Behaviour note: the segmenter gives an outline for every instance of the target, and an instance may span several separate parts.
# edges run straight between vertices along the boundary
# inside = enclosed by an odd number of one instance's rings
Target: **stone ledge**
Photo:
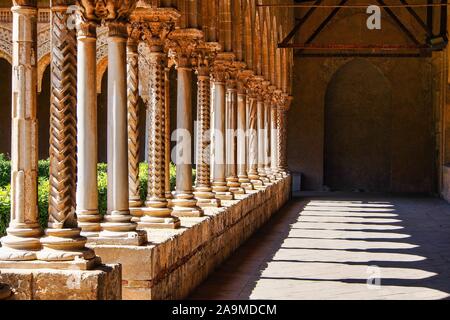
[[[111,265],[102,265],[92,270],[66,270],[44,269],[37,270],[19,269],[0,269],[0,282],[8,284],[11,288],[14,294],[8,299],[13,300],[120,300],[122,297],[121,282],[121,267],[118,263]]]
[[[151,299],[156,300],[185,298],[197,286],[220,264],[287,202],[290,198],[291,178],[289,176],[262,190],[253,192],[239,201],[223,201],[224,208],[205,208],[205,216],[198,218],[181,218],[181,228],[176,230],[160,229],[148,230],[147,235],[149,244],[140,247],[99,245],[88,245],[107,263],[121,263],[123,268],[123,299]]]

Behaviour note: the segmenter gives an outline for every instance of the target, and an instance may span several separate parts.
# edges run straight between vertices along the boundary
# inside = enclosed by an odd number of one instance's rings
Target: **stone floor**
[[[450,295],[450,206],[440,199],[421,197],[399,197],[380,195],[363,195],[328,194],[324,195],[311,195],[292,201],[262,229],[257,233],[191,295],[191,299],[407,299],[448,299]]]

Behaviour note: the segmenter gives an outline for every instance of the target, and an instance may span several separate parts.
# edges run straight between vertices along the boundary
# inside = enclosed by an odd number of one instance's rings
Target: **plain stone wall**
[[[161,300],[180,299],[186,298],[210,273],[228,257],[290,199],[291,179],[290,176],[263,190],[246,196],[243,200],[224,203],[228,208],[214,209],[206,209],[206,216],[201,218],[182,218],[182,227],[178,230],[148,230],[149,245],[140,247],[112,246],[91,246],[105,263],[121,263],[123,268],[123,299]]]

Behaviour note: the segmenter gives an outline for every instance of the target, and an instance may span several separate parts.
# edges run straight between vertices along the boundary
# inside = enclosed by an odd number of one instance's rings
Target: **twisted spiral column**
[[[280,174],[279,169],[278,160],[278,112],[276,104],[272,104],[271,109],[271,129],[270,133],[271,143],[271,171],[274,178],[275,179],[276,179],[280,178]]]
[[[210,106],[211,108],[211,86],[209,68],[205,66],[206,67],[199,67],[197,71],[198,75],[198,90],[197,113],[197,148],[196,152],[197,166],[197,174],[194,194],[200,207],[220,207],[220,200],[215,198],[215,194],[212,192],[211,179],[211,168],[210,145],[211,115]]]
[[[76,197],[76,169],[77,165],[76,154],[76,137],[77,133],[76,124],[76,90],[77,86],[76,71],[77,66],[76,41],[75,31],[68,28],[67,6],[52,6],[51,21],[51,82],[52,86],[50,109],[50,180],[49,203],[49,227],[46,231],[46,236],[40,240],[44,248],[38,255],[39,260],[54,261],[66,261],[78,259],[91,259],[95,257],[94,252],[85,247],[87,239],[80,236],[81,229],[78,228],[75,215]]]
[[[139,96],[139,67],[138,42],[129,38],[127,46],[127,77],[128,131],[128,163],[129,175],[128,179],[129,199],[129,203],[130,211],[133,216],[133,221],[137,222],[142,215],[141,208],[143,204],[140,197],[139,161],[140,155],[139,108],[138,100]]]
[[[282,107],[278,109],[278,120],[277,124],[278,130],[278,160],[279,170],[284,176],[288,173],[287,155],[287,127],[288,121],[286,108]]]
[[[166,159],[165,155],[166,149],[166,128],[165,123],[166,119],[165,100],[166,96],[165,83],[165,74],[166,56],[163,52],[155,51],[149,54],[149,87],[150,97],[148,115],[148,162],[149,166],[148,177],[148,185],[146,207],[144,210],[144,215],[139,223],[139,228],[176,228],[180,226],[180,222],[178,218],[171,217],[172,209],[168,208],[168,203],[166,197]]]

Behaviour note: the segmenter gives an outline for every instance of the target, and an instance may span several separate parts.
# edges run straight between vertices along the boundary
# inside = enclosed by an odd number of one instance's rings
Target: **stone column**
[[[38,155],[37,150],[38,146],[36,108],[37,78],[37,12],[36,1],[19,1],[15,0],[12,7],[13,21],[12,102],[11,183],[11,218],[6,237],[1,238],[0,260],[24,261],[25,260],[36,260],[36,253],[41,247],[39,239],[42,233],[38,220],[37,191],[37,173]]]
[[[271,141],[270,137],[271,133],[271,114],[272,96],[273,88],[269,88],[271,89],[267,95],[264,104],[264,113],[265,111],[264,123],[265,131],[264,129],[265,136],[264,134],[265,148],[264,146],[265,155],[264,153],[265,159],[264,161],[265,165],[265,171],[267,176],[270,181],[275,180],[272,173],[271,166]]]
[[[278,107],[278,124],[277,122],[278,130],[278,154],[279,170],[284,177],[288,174],[287,151],[287,131],[288,119],[287,115],[292,101],[292,97],[288,96],[287,94],[283,94],[280,103]]]
[[[213,148],[214,157],[213,190],[216,194],[216,197],[222,200],[233,200],[234,198],[233,194],[229,191],[226,178],[226,143],[225,145],[226,125],[225,119],[226,111],[226,82],[229,77],[230,67],[230,63],[233,59],[232,54],[220,53],[217,57],[213,69],[214,99],[214,125],[213,130],[214,150]]]
[[[172,207],[171,201],[173,198],[170,181],[170,176],[171,154],[171,127],[170,92],[170,68],[166,66],[165,71],[165,190],[166,188],[165,194],[169,207]]]
[[[139,119],[139,106],[138,102],[139,96],[139,61],[138,46],[139,42],[137,29],[131,28],[127,46],[127,87],[128,123],[128,163],[129,179],[128,177],[129,203],[130,211],[133,217],[133,222],[138,222],[142,214],[141,208],[143,205],[140,195],[139,160],[140,158],[140,139],[139,124],[141,119]]]
[[[88,237],[97,237],[101,229],[100,223],[102,218],[99,213],[98,206],[97,161],[98,163],[97,134],[97,103],[96,80],[96,72],[91,72],[96,69],[96,29],[97,25],[94,21],[78,22],[77,81],[77,139],[78,143],[77,148],[77,177],[76,200],[76,212],[78,221],[78,225],[82,230],[81,235]]]
[[[238,102],[237,81],[235,80],[229,80],[227,83],[226,114],[225,112],[226,120],[226,152],[227,174],[226,181],[230,191],[234,194],[245,194],[245,190],[240,186],[237,170],[237,106]]]
[[[131,221],[132,217],[129,210],[128,171],[128,137],[127,114],[127,79],[126,72],[127,60],[126,51],[128,34],[127,31],[127,25],[121,21],[112,21],[107,24],[109,30],[108,39],[108,129],[107,139],[108,149],[107,155],[108,163],[107,175],[108,179],[107,213],[102,224],[103,230],[99,236],[109,238],[130,238],[135,237],[136,224]]]
[[[255,188],[259,188],[263,187],[263,183],[258,173],[258,142],[257,109],[257,102],[255,96],[248,97],[248,116],[249,114],[248,123],[248,168],[249,166],[248,176],[252,183]]]
[[[144,36],[150,49],[150,53],[148,57],[149,65],[149,86],[150,99],[148,116],[147,121],[149,126],[148,131],[149,138],[148,145],[148,156],[149,174],[146,207],[144,211],[145,216],[141,220],[139,224],[139,228],[169,228],[174,229],[180,227],[180,220],[176,217],[171,217],[172,209],[168,207],[168,202],[166,197],[167,191],[166,185],[167,181],[166,168],[166,141],[166,99],[167,95],[166,86],[166,77],[167,55],[164,51],[164,44],[167,34],[173,29],[175,21],[178,17],[176,11],[166,11],[152,10],[152,12],[144,14],[141,19],[144,21],[143,28]]]
[[[176,167],[177,173],[175,198],[173,201],[173,215],[179,217],[198,217],[203,215],[203,211],[198,207],[193,192],[192,169],[192,157],[191,153],[193,128],[192,117],[192,105],[191,100],[192,94],[191,90],[192,80],[192,66],[191,61],[193,53],[203,37],[203,33],[197,29],[177,29],[169,35],[170,40],[169,43],[171,54],[176,64],[178,74],[177,107],[177,146]]]
[[[271,129],[270,133],[271,145],[271,171],[274,179],[279,179],[280,177],[278,161],[278,113],[277,106],[274,102],[270,107],[271,115]]]
[[[195,196],[200,207],[221,207],[221,201],[215,198],[215,194],[212,192],[211,177],[211,158],[210,153],[211,131],[211,92],[210,69],[210,63],[215,50],[217,50],[221,47],[215,43],[208,43],[206,47],[199,50],[197,60],[197,67],[196,69],[198,82],[197,115],[197,135],[196,152],[197,172],[195,190]]]
[[[237,166],[238,176],[239,182],[242,188],[246,190],[253,190],[253,186],[250,182],[247,172],[247,113],[246,108],[247,99],[246,88],[244,84],[242,79],[238,84],[237,111]]]
[[[76,102],[77,83],[76,76],[76,35],[75,30],[69,29],[69,17],[67,13],[69,5],[73,5],[74,1],[51,1],[51,95],[50,112],[50,181],[49,204],[49,219],[45,237],[40,240],[44,249],[38,253],[38,259],[49,261],[64,261],[85,259],[89,260],[95,257],[94,252],[85,247],[87,239],[80,236],[81,229],[78,228],[75,214],[76,186]]]
[[[260,177],[264,184],[271,183],[266,172],[266,129],[267,131],[266,124],[265,97],[267,93],[267,85],[266,81],[260,81],[259,87],[260,93],[257,98],[257,119],[258,153],[258,173]]]

